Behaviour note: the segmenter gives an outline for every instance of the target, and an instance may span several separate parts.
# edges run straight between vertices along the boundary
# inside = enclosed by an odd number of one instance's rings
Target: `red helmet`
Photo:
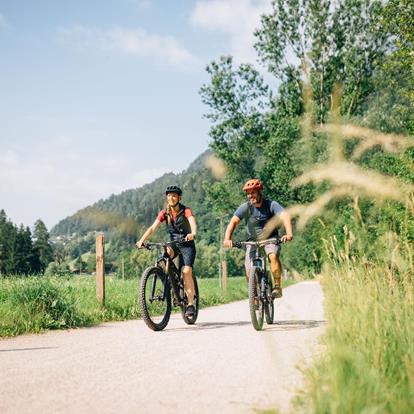
[[[258,179],[250,179],[245,183],[243,187],[243,191],[254,190],[263,190],[263,186],[262,182]]]

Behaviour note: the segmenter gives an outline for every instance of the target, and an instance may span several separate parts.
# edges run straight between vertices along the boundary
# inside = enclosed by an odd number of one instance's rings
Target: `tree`
[[[268,139],[268,131],[263,114],[265,110],[269,108],[271,95],[268,87],[258,72],[250,65],[242,65],[238,68],[233,68],[233,62],[230,56],[220,58],[219,62],[212,62],[206,69],[211,76],[211,85],[203,85],[200,90],[202,101],[210,107],[210,112],[204,116],[213,123],[210,133],[213,141],[211,145],[217,155],[227,163],[232,174],[239,176],[244,179],[254,176],[257,169],[256,159],[260,158],[263,148],[263,143]]]
[[[14,274],[16,267],[16,245],[17,229],[15,225],[8,219],[6,214],[4,210],[0,210],[0,273],[7,275]]]
[[[407,0],[390,0],[386,5],[382,13],[381,23],[383,30],[389,38],[392,45],[390,52],[382,63],[380,68],[375,77],[375,91],[370,98],[368,104],[368,112],[366,116],[367,125],[385,132],[394,132],[408,134],[414,134],[414,68],[413,64],[414,42],[414,3]]]
[[[379,17],[383,8],[382,2],[377,0],[340,0],[335,2],[328,0],[273,0],[273,13],[262,16],[261,26],[255,33],[257,39],[256,48],[261,60],[274,75],[281,80],[294,79],[301,96],[305,95],[302,82],[304,73],[310,83],[314,104],[315,120],[320,123],[325,120],[331,105],[331,95],[335,84],[341,84],[343,92],[342,113],[348,115],[359,113],[363,110],[365,97],[372,91],[371,77],[376,66],[381,59],[388,47],[387,37],[379,25]]]
[[[228,205],[247,176],[264,180],[266,193],[285,205],[309,203],[329,188],[328,182],[305,182],[299,187],[293,185],[296,179],[312,165],[326,162],[334,152],[342,154],[344,144],[349,158],[358,140],[349,141],[345,144],[337,138],[337,146],[328,146],[330,135],[321,132],[324,124],[335,119],[349,120],[377,127],[381,118],[383,130],[405,131],[412,112],[400,97],[408,78],[401,82],[397,91],[391,82],[396,72],[386,71],[384,61],[392,52],[393,39],[388,34],[381,21],[385,9],[384,3],[378,0],[274,0],[272,13],[262,16],[261,25],[255,33],[257,41],[255,47],[261,61],[280,83],[277,95],[262,82],[259,75],[242,78],[240,68],[233,67],[231,57],[222,58],[206,67],[212,79],[200,89],[202,100],[210,108],[206,117],[213,122],[210,132],[212,149],[227,163],[229,173],[225,180],[213,186],[208,193],[211,204]],[[347,199],[344,209],[337,204],[338,214],[333,216],[330,224],[314,221],[309,227],[310,234],[304,234],[300,251],[295,250],[295,242],[286,248],[295,252],[289,256],[301,267],[320,269],[321,236],[343,228],[345,222],[341,214],[351,203]],[[402,169],[395,166],[398,157],[394,157],[392,167],[387,167],[393,174]],[[368,166],[371,153],[355,162]],[[378,88],[389,83],[388,93],[379,92]],[[373,168],[385,167],[385,158]],[[311,264],[310,251],[315,259]],[[248,71],[254,74],[254,69],[249,67]],[[411,160],[408,155],[406,164]]]
[[[35,224],[34,233],[34,241],[33,245],[38,255],[40,264],[40,271],[44,272],[50,262],[53,261],[53,249],[49,241],[49,234],[47,228],[42,220],[38,219]]]
[[[37,269],[38,265],[38,259],[34,253],[31,234],[30,229],[21,225],[17,232],[16,237],[16,243],[15,266],[15,273],[22,274],[26,274],[35,273]]]

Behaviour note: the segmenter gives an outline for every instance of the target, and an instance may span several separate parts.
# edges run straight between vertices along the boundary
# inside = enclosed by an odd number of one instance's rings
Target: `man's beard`
[[[261,194],[257,196],[256,199],[256,203],[259,204],[261,203],[263,198]]]

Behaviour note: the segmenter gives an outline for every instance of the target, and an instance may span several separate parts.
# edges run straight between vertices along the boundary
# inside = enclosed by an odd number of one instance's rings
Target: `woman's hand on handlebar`
[[[140,240],[136,242],[136,247],[139,249],[143,248],[143,246],[145,242],[145,240],[140,239]]]
[[[186,235],[184,239],[184,241],[188,241],[195,240],[196,236],[195,234],[191,233],[190,233]]]

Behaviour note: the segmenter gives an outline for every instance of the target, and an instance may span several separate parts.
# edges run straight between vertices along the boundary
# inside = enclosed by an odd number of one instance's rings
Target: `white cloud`
[[[141,29],[128,29],[116,27],[106,30],[77,25],[69,28],[60,29],[60,35],[62,39],[82,49],[89,50],[94,50],[97,52],[116,52],[143,58],[150,58],[162,63],[166,63],[175,66],[185,68],[191,67],[198,64],[197,59],[176,39],[172,36],[163,36],[155,34],[150,34]]]
[[[55,140],[27,150],[20,148],[8,149],[0,154],[0,209],[5,209],[6,213],[17,224],[22,222],[26,225],[32,225],[36,219],[41,218],[49,228],[65,217],[73,214],[80,209],[112,194],[116,194],[131,188],[136,188],[152,181],[164,173],[172,170],[167,167],[137,170],[136,165],[130,160],[125,157],[108,154],[91,153],[86,151],[78,152],[74,150],[70,140],[64,141]]]
[[[235,57],[236,62],[247,62],[254,63],[257,59],[257,55],[253,47],[254,41],[254,30],[260,26],[260,16],[271,11],[271,0],[199,0],[196,4],[191,15],[190,21],[194,27],[210,31],[216,31],[228,34],[230,40],[231,50],[228,52]]]

